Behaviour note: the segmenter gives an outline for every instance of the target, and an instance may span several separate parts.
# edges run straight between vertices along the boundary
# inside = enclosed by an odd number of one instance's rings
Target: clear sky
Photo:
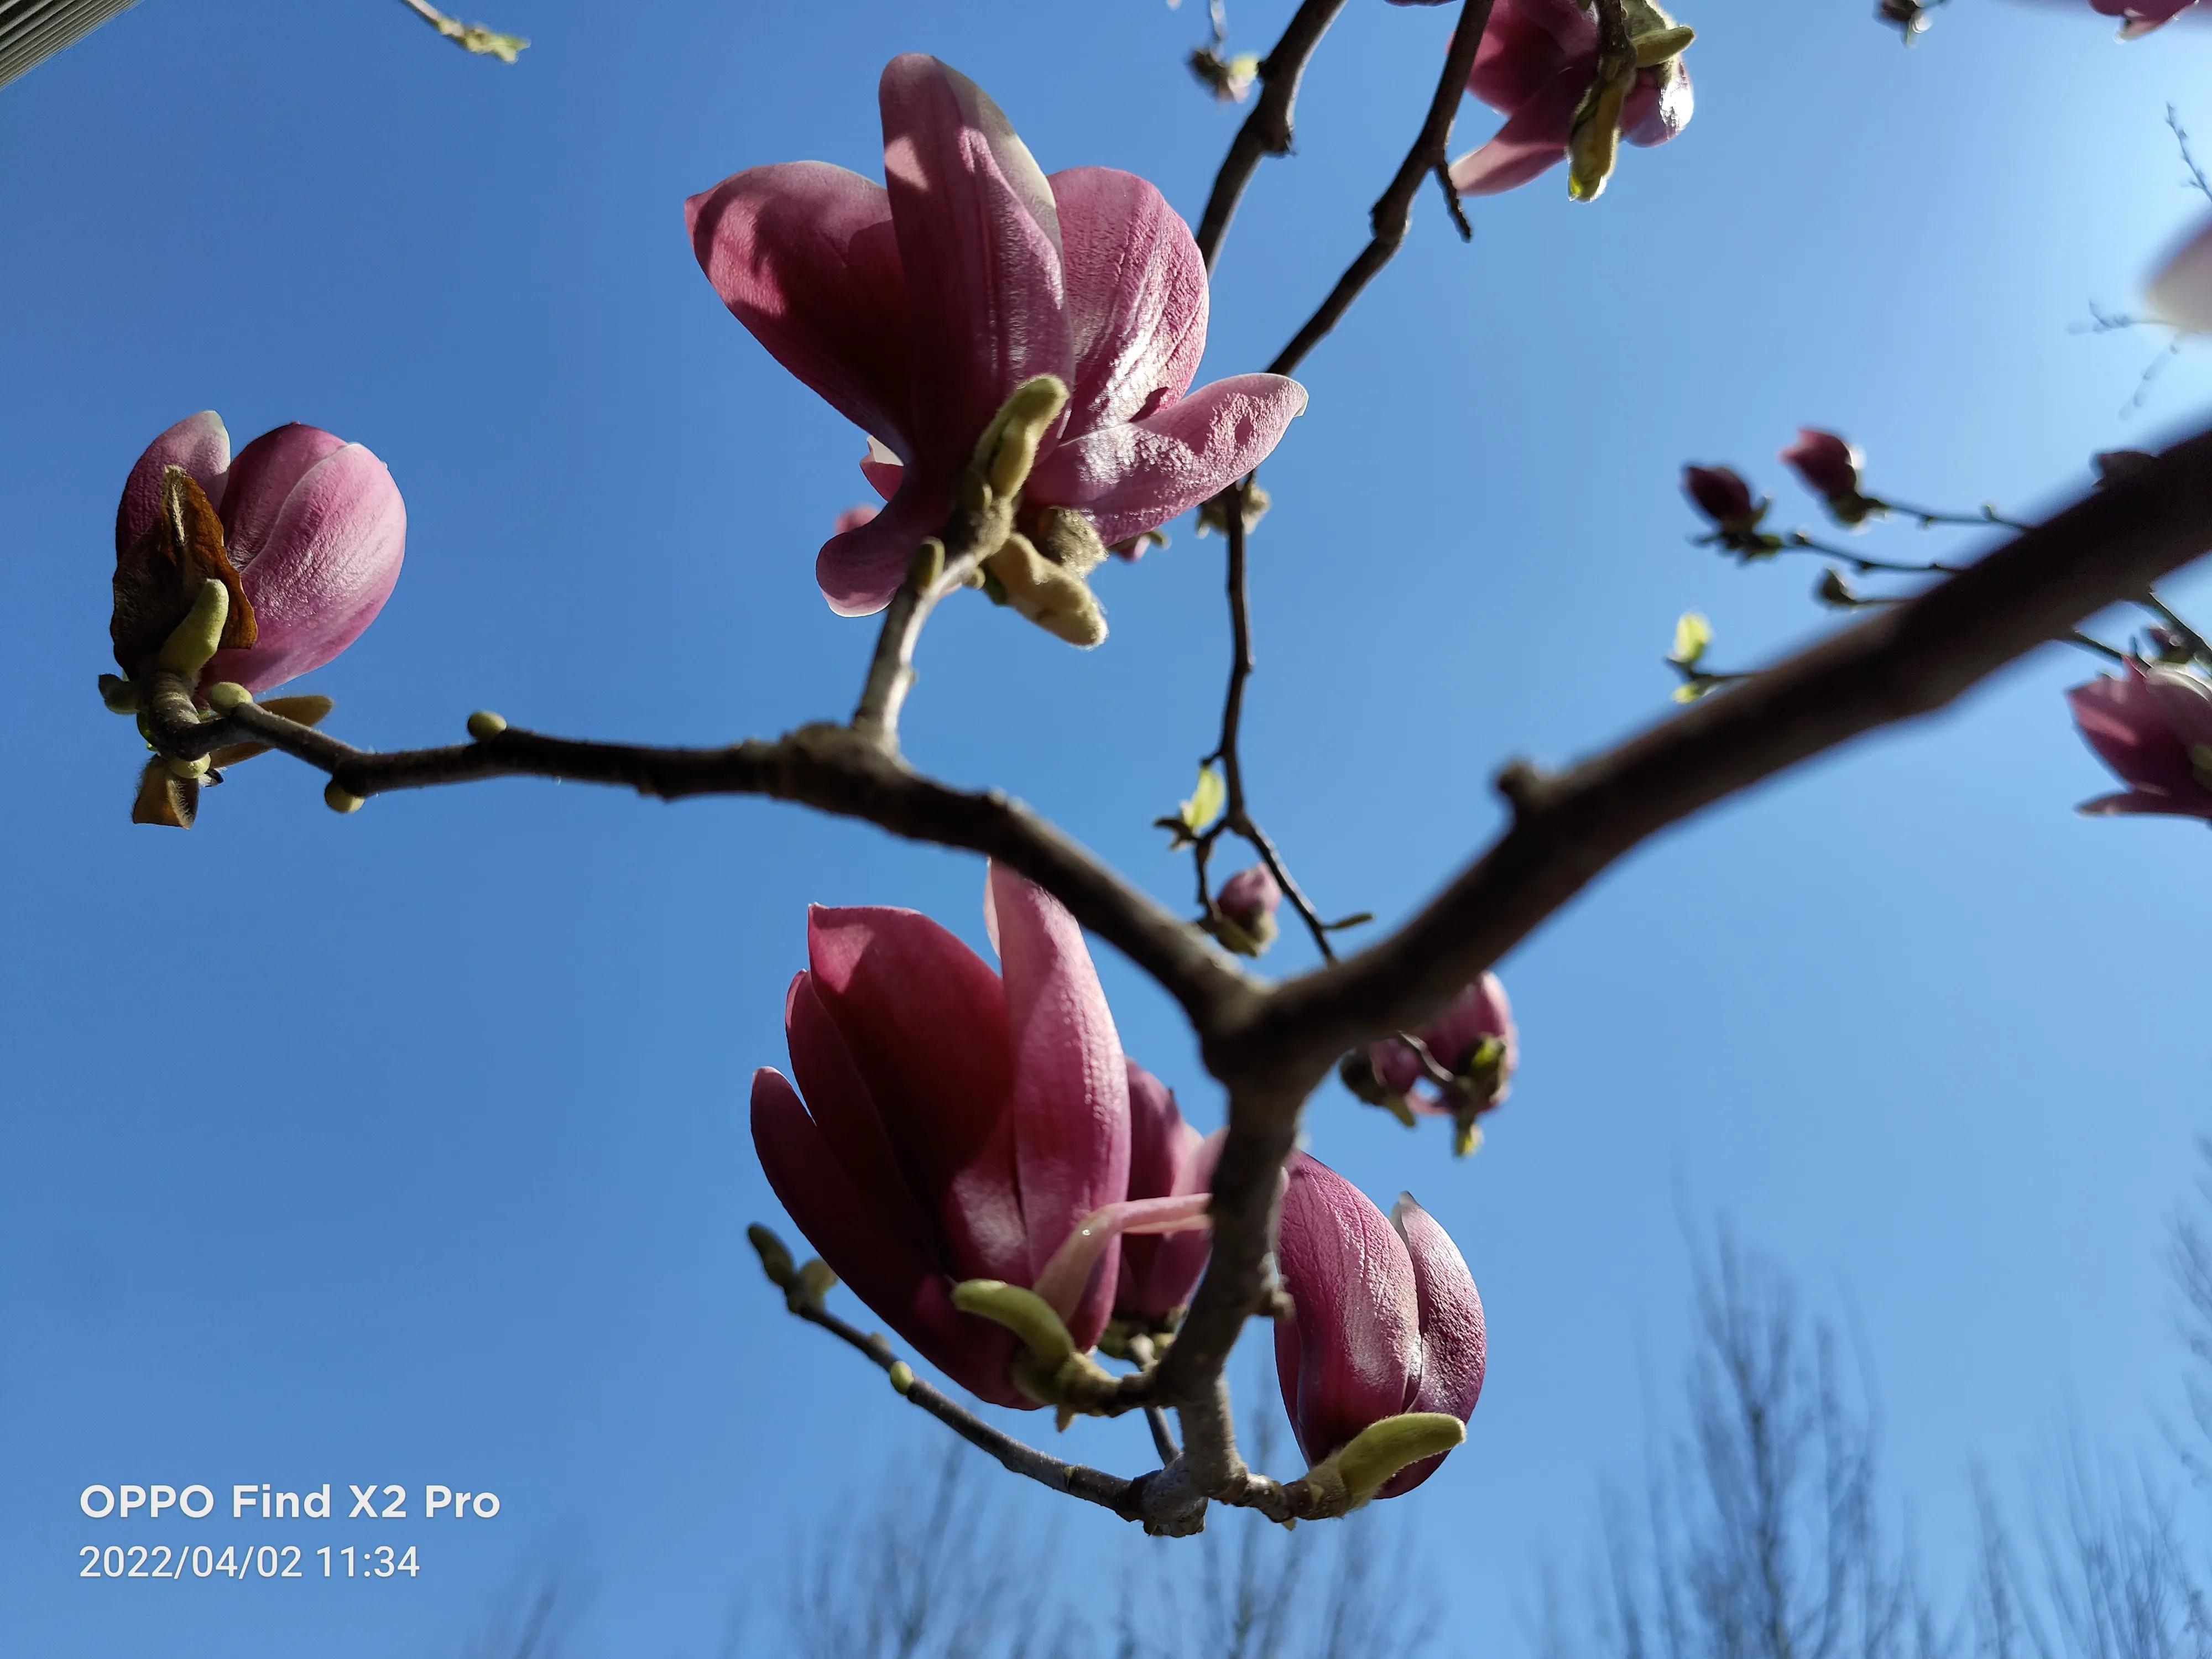
[[[779,1016],[809,900],[914,905],[981,944],[978,862],[757,801],[664,805],[526,781],[380,799],[344,819],[282,757],[238,771],[186,836],[128,823],[137,739],[98,704],[116,493],[155,431],[212,405],[238,439],[301,418],[370,445],[405,491],[409,558],[394,599],[362,644],[302,685],[337,697],[333,730],[380,746],[453,739],[474,707],[555,732],[714,742],[847,711],[872,635],[820,603],[811,560],[834,514],[863,496],[857,434],[775,366],[714,300],[682,234],[682,198],[746,164],[815,156],[879,173],[875,74],[899,50],[936,52],[994,93],[1043,163],[1137,170],[1194,216],[1235,123],[1178,66],[1204,12],[1145,0],[864,0],[830,6],[504,0],[485,19],[536,41],[515,69],[463,58],[391,4],[151,0],[0,94],[0,413],[18,672],[1,915],[0,1649],[56,1659],[450,1653],[503,1592],[558,1563],[629,1653],[705,1653],[733,1596],[775,1605],[791,1547],[890,1461],[937,1443],[867,1365],[781,1314],[742,1239],[748,1220],[780,1218],[744,1129],[746,1078],[783,1055]],[[1699,0],[1694,125],[1577,208],[1558,178],[1475,208],[1469,247],[1425,193],[1407,250],[1302,374],[1313,401],[1265,472],[1276,507],[1253,545],[1261,658],[1246,750],[1258,811],[1326,909],[1402,914],[1495,828],[1487,776],[1512,754],[1564,761],[1665,712],[1667,636],[1686,605],[1714,617],[1719,665],[1750,663],[1822,629],[1809,562],[1741,572],[1687,544],[1680,462],[1734,459],[1809,521],[1770,455],[1808,421],[1863,442],[1877,490],[2030,513],[2083,488],[2090,452],[2189,429],[2212,376],[2185,357],[2124,414],[2155,338],[2081,333],[2091,301],[2124,309],[2154,252],[2205,206],[2182,189],[2164,106],[2212,132],[2212,29],[2112,46],[2106,21],[2066,9],[1958,0],[1910,52],[1854,1]],[[1682,1217],[1722,1211],[1847,1315],[1887,1403],[1892,1456],[1939,1560],[1962,1549],[1968,1467],[2016,1468],[2069,1412],[2116,1444],[2146,1434],[2176,1358],[2159,1250],[2206,1121],[2212,836],[2188,822],[2082,822],[2069,809],[2106,786],[2057,696],[2089,665],[2054,647],[1942,719],[1855,747],[1639,852],[1508,961],[1524,1068],[1474,1160],[1325,1091],[1311,1114],[1314,1148],[1382,1200],[1410,1188],[1462,1243],[1491,1313],[1491,1377],[1465,1449],[1407,1499],[1473,1650],[1510,1653],[1537,1564],[1583,1541],[1599,1475],[1626,1466],[1681,1349]],[[1114,636],[1082,656],[977,602],[950,605],[929,633],[908,736],[921,766],[1023,794],[1173,903],[1188,892],[1157,830],[1210,743],[1227,655],[1218,541],[1176,544],[1101,580]],[[1207,374],[1262,365],[1335,278],[1423,108],[1453,13],[1353,0],[1310,76],[1296,156],[1261,170],[1220,263]],[[118,1481],[445,1484],[501,1494],[497,1519],[299,1526],[87,1521],[78,1490]],[[82,1544],[415,1543],[411,1583],[95,1583],[76,1577]],[[1210,1127],[1220,1108],[1167,1000],[1100,949],[1124,1042]],[[1148,1451],[1135,1421],[1072,1430],[1073,1455],[1133,1473]],[[1237,46],[1263,50],[1288,0],[1231,0]],[[1069,1550],[1118,1549],[1120,1522],[1060,1504]],[[1890,528],[1870,553],[1974,546]]]

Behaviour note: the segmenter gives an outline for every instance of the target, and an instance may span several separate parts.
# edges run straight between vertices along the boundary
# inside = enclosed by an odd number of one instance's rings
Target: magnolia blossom
[[[2104,676],[2067,692],[2075,718],[2084,739],[2113,773],[2129,786],[2124,792],[2087,801],[2078,810],[2091,815],[2143,814],[2193,817],[2212,821],[2212,684],[2178,667],[2130,661],[2122,677]]]
[[[1437,1115],[1463,1115],[1471,1104],[1476,1112],[1487,1111],[1504,1100],[1517,1062],[1517,1035],[1505,991],[1495,974],[1487,973],[1462,990],[1442,1012],[1414,1033],[1437,1064],[1455,1076],[1461,1097],[1452,1098],[1424,1085],[1430,1075],[1419,1055],[1405,1042],[1393,1037],[1370,1045],[1367,1056],[1376,1077],[1392,1095],[1403,1097],[1415,1110]]]
[[[393,590],[404,556],[406,512],[386,465],[365,447],[312,426],[292,423],[262,434],[232,459],[228,431],[211,410],[182,419],[155,439],[129,473],[118,506],[116,534],[119,562],[157,524],[167,468],[179,467],[193,481],[220,521],[223,553],[251,609],[252,644],[219,650],[202,676],[203,683],[233,681],[260,692],[330,662],[368,628]]]
[[[1594,14],[1577,0],[1496,0],[1468,82],[1470,93],[1508,118],[1491,141],[1451,164],[1450,181],[1464,195],[1497,194],[1528,182],[1567,158],[1578,119],[1600,77],[1601,58],[1598,27]],[[1676,55],[1655,65],[1637,69],[1617,108],[1618,137],[1644,148],[1665,143],[1687,125],[1694,108],[1689,73]],[[1644,40],[1673,26],[1670,19],[1645,0],[1628,0],[1632,30]]]
[[[1279,884],[1265,865],[1255,865],[1237,872],[1222,884],[1205,926],[1229,949],[1243,955],[1258,957],[1270,946],[1279,933],[1276,913],[1284,895]]]
[[[1127,1066],[1132,1128],[1127,1195],[1133,1200],[1182,1198],[1206,1193],[1223,1136],[1203,1137],[1182,1119],[1171,1090],[1133,1061]],[[1188,1304],[1205,1268],[1212,1243],[1206,1231],[1190,1229],[1164,1234],[1130,1233],[1123,1237],[1114,1316],[1149,1329],[1159,1328]]]
[[[1131,1203],[1131,1073],[1079,927],[1054,898],[1006,869],[992,869],[986,908],[1005,969],[1003,979],[951,933],[916,913],[888,908],[811,909],[808,967],[794,978],[786,1000],[786,1031],[796,1085],[769,1067],[755,1073],[751,1114],[756,1147],[776,1196],[836,1273],[922,1354],[981,1398],[1003,1406],[1033,1406],[1010,1376],[1017,1340],[1003,1326],[957,1310],[951,1292],[963,1279],[993,1279],[1033,1289],[1059,1313],[1079,1349],[1096,1344],[1116,1300],[1121,1237],[1127,1230],[1191,1224],[1206,1209],[1203,1190]]]
[[[1845,526],[1856,526],[1883,511],[1882,503],[1861,493],[1860,485],[1861,453],[1847,441],[1832,431],[1801,427],[1797,442],[1778,452],[1778,459],[1790,467],[1808,490],[1820,497],[1832,516]]]
[[[831,607],[845,614],[872,613],[889,601],[920,542],[946,525],[956,480],[988,423],[1016,387],[1035,376],[1056,375],[1070,390],[1069,404],[1050,425],[1023,495],[1022,526],[1049,554],[1053,507],[1075,514],[1103,544],[1126,542],[1206,499],[1264,459],[1306,401],[1303,388],[1280,375],[1242,374],[1189,389],[1205,342],[1208,299],[1205,267],[1188,230],[1148,181],[1097,167],[1043,174],[1000,109],[975,84],[933,58],[912,54],[891,60],[879,85],[887,187],[823,162],[788,162],[741,171],[685,204],[695,252],[718,295],[775,359],[870,435],[863,471],[888,503],[877,519],[837,534],[820,550],[816,574]]]
[[[1754,529],[1765,511],[1765,503],[1755,501],[1747,483],[1730,467],[1690,465],[1683,469],[1682,489],[1695,507],[1723,532],[1741,532]]]
[[[1317,1465],[1369,1426],[1398,1413],[1435,1411],[1468,1420],[1480,1397],[1486,1360],[1484,1322],[1480,1297],[1464,1258],[1441,1226],[1404,1194],[1387,1220],[1362,1192],[1321,1162],[1300,1152],[1290,1161],[1276,1255],[1281,1279],[1295,1305],[1295,1316],[1276,1327],[1277,1370],[1285,1406],[1304,1455]],[[1397,1496],[1420,1485],[1443,1460],[1441,1455],[1408,1466],[1380,1488],[1380,1497]]]
[[[2092,9],[2101,15],[2122,20],[2119,39],[2133,39],[2154,30],[2193,8],[2197,0],[2089,0]]]

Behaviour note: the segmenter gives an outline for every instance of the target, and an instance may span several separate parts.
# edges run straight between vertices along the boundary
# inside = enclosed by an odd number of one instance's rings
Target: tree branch
[[[1439,177],[1462,239],[1471,239],[1472,232],[1449,179],[1449,143],[1455,116],[1491,13],[1492,0],[1464,0],[1443,68],[1422,128],[1393,179],[1370,211],[1371,240],[1341,277],[1318,309],[1269,367],[1269,372],[1289,374],[1340,319],[1370,281],[1389,262],[1402,244],[1409,225],[1413,201],[1425,177]]]
[[[1346,0],[1304,0],[1279,41],[1259,68],[1261,93],[1237,132],[1217,175],[1194,236],[1209,275],[1243,194],[1264,157],[1288,154],[1292,142],[1295,103],[1306,64]]]
[[[1334,1056],[1382,1031],[1417,1024],[1639,842],[1716,802],[1869,731],[1939,709],[1983,679],[2110,605],[2130,600],[2212,546],[2212,430],[2178,445],[2130,477],[2106,484],[1953,576],[1563,773],[1547,776],[1523,762],[1507,767],[1498,781],[1515,814],[1510,830],[1391,937],[1337,965],[1290,981],[1249,1006],[1239,1029],[1218,1032],[1206,1047],[1206,1063],[1218,1077],[1317,1079]]]
[[[748,740],[720,748],[672,748],[574,740],[508,727],[488,739],[440,748],[384,752],[359,749],[248,702],[226,715],[200,718],[182,681],[157,673],[147,690],[145,714],[153,737],[164,753],[188,760],[236,742],[266,744],[319,769],[344,793],[364,799],[392,791],[514,775],[624,786],[665,801],[712,794],[750,794],[794,801],[834,815],[864,819],[902,837],[982,852],[1009,865],[1055,895],[1084,926],[1115,945],[1176,996],[1200,1030],[1218,1024],[1230,1003],[1260,994],[1260,988],[1192,927],[1119,876],[1059,829],[1000,791],[965,792],[922,775],[866,734],[835,724],[804,726],[777,740]]]

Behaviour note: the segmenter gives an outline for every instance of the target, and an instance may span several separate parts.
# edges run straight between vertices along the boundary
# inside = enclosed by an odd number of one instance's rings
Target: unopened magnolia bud
[[[1832,567],[1826,569],[1814,591],[1814,596],[1820,604],[1837,609],[1856,609],[1862,604],[1862,600],[1839,571]]]
[[[835,1288],[838,1281],[834,1271],[817,1257],[803,1263],[798,1269],[794,1294],[807,1303],[819,1304],[830,1291]]]
[[[326,805],[335,811],[343,814],[358,811],[365,803],[365,798],[356,795],[342,787],[336,781],[332,781],[325,787],[324,797]]]
[[[210,708],[218,714],[228,714],[244,704],[253,701],[252,695],[243,684],[226,681],[215,684],[207,689],[206,696]]]
[[[1334,1456],[1353,1508],[1369,1502],[1385,1483],[1409,1465],[1452,1450],[1465,1441],[1465,1425],[1457,1418],[1444,1413],[1409,1413],[1386,1418],[1364,1430]]]
[[[1034,1291],[996,1280],[977,1279],[956,1285],[951,1296],[956,1307],[963,1311],[991,1320],[1012,1331],[1022,1340],[1030,1358],[1042,1369],[1050,1372],[1077,1355],[1073,1341],[1059,1314]]]
[[[229,611],[229,594],[222,581],[210,578],[204,580],[186,616],[170,634],[155,656],[155,666],[194,683],[220,646]]]
[[[797,1282],[797,1273],[789,1251],[777,1235],[764,1224],[755,1223],[746,1228],[746,1236],[759,1258],[765,1277],[779,1289],[788,1290]]]
[[[907,1363],[899,1360],[890,1366],[888,1374],[891,1385],[896,1392],[903,1397],[908,1395],[915,1382],[915,1373]]]
[[[909,562],[906,578],[907,585],[917,593],[928,594],[943,577],[945,562],[945,553],[943,543],[934,537],[923,539]]]
[[[1052,422],[1057,418],[1068,399],[1068,388],[1057,376],[1036,375],[1017,387],[986,429],[975,454],[975,465],[996,495],[1003,499],[1018,494],[1025,484]]]
[[[479,742],[487,741],[498,736],[507,729],[507,723],[501,714],[489,710],[477,710],[468,715],[465,729],[471,738]]]

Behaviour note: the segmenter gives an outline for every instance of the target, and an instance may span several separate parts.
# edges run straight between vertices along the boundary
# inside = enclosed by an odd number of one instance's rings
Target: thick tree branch
[[[1236,136],[1217,175],[1194,236],[1209,274],[1244,191],[1265,156],[1287,155],[1292,143],[1295,104],[1306,64],[1346,0],[1304,0],[1280,39],[1260,66],[1261,94]]]
[[[1441,181],[1455,223],[1464,239],[1472,234],[1449,179],[1449,144],[1454,118],[1491,13],[1492,0],[1464,0],[1443,69],[1420,131],[1395,175],[1370,212],[1371,240],[1346,271],[1319,308],[1269,366],[1269,372],[1289,374],[1341,319],[1370,280],[1389,262],[1402,244],[1410,223],[1413,202],[1425,179],[1433,175]]]
[[[1915,598],[1884,610],[1605,752],[1555,775],[1516,763],[1498,780],[1515,814],[1511,828],[1390,938],[1332,968],[1290,981],[1251,1007],[1243,1029],[1218,1034],[1206,1049],[1216,1075],[1316,1079],[1334,1055],[1382,1031],[1418,1024],[1638,843],[1706,806],[1868,732],[1938,709],[1994,672],[2112,604],[2130,601],[2212,546],[2212,430],[2169,449],[2153,464],[2106,485]]]
[[[1260,989],[1194,929],[1133,887],[1062,831],[1000,791],[965,792],[923,775],[866,735],[835,724],[805,726],[777,740],[749,740],[720,748],[670,748],[567,739],[510,727],[485,740],[437,748],[384,752],[359,749],[249,702],[220,717],[200,718],[181,682],[157,674],[147,692],[146,719],[162,752],[188,759],[235,743],[264,743],[323,769],[344,793],[365,799],[392,791],[514,775],[624,786],[666,801],[712,794],[764,795],[866,821],[907,838],[982,852],[1009,865],[1054,894],[1087,928],[1114,944],[1176,996],[1200,1030],[1218,1025],[1232,1002],[1259,994]]]

